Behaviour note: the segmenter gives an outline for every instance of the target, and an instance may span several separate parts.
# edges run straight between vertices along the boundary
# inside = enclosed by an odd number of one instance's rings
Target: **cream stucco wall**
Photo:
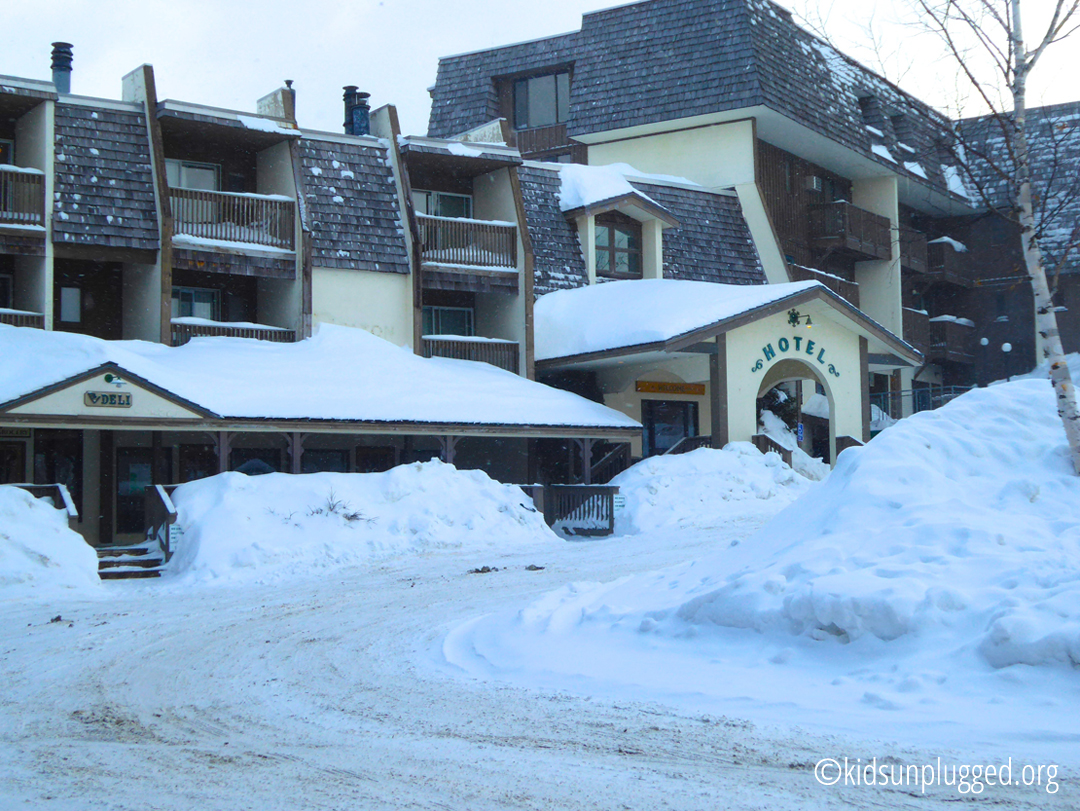
[[[118,418],[201,419],[200,415],[126,380],[121,386],[105,380],[105,373],[12,409],[10,413],[20,415],[70,416],[74,418]],[[83,398],[86,392],[132,395],[130,407],[99,407],[86,405]]]
[[[684,177],[709,188],[727,188],[754,181],[754,128],[752,119],[738,121],[599,144],[590,144],[588,152],[590,165],[603,165],[622,162],[629,164],[641,172],[672,175]]]
[[[44,314],[45,328],[52,329],[53,317],[53,264],[52,219],[51,214],[55,183],[53,174],[54,148],[55,101],[46,100],[20,117],[16,124],[16,161],[19,166],[39,169],[45,173],[45,256],[17,260],[16,281],[16,307]]]
[[[364,329],[397,345],[412,347],[413,339],[412,279],[411,275],[314,267],[312,273],[313,319],[315,323],[328,323]]]
[[[830,456],[835,460],[835,437],[845,435],[862,439],[861,382],[859,336],[829,319],[824,312],[812,307],[803,307],[799,311],[812,314],[814,327],[790,327],[786,313],[780,313],[728,332],[726,340],[726,376],[728,391],[728,441],[749,440],[757,431],[756,398],[769,370],[783,360],[800,360],[808,378],[815,378],[825,386],[831,409]],[[774,354],[769,358],[765,348],[770,348]]]
[[[901,273],[899,259],[899,231],[898,188],[896,176],[853,181],[853,204],[859,207],[889,219],[892,229],[892,259],[861,262],[855,264],[855,276],[859,286],[860,308],[872,318],[897,335],[902,335],[902,302]]]

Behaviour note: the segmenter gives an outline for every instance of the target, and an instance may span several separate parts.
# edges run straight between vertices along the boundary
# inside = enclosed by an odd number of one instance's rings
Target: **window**
[[[201,163],[171,159],[166,159],[167,180],[169,187],[216,191],[220,191],[220,167],[215,164]]]
[[[698,403],[691,401],[670,401],[642,400],[643,444],[644,456],[650,456],[664,453],[684,438],[698,436]]]
[[[568,117],[570,89],[570,76],[568,72],[561,72],[516,80],[513,87],[514,99],[514,125],[517,130],[548,126],[565,122]]]
[[[596,275],[608,278],[640,278],[642,274],[641,223],[616,211],[596,216],[595,226],[596,240]]]
[[[0,165],[12,165],[14,162],[14,144],[11,140],[0,139]]]
[[[450,193],[415,190],[412,195],[414,208],[417,213],[435,216],[455,218],[472,218],[472,201],[470,196]]]
[[[0,274],[0,307],[7,308],[13,307],[13,280],[11,275],[4,274]]]
[[[474,336],[474,309],[461,307],[423,306],[423,335],[441,335]]]
[[[172,317],[196,317],[217,321],[220,313],[220,295],[218,290],[196,288],[174,287],[172,291]]]
[[[313,450],[304,450],[301,459],[301,472],[305,474],[321,472],[334,472],[345,473],[349,471],[349,454],[347,450]]]
[[[82,312],[82,292],[80,288],[72,287],[62,287],[60,291],[60,321],[68,323],[80,323],[82,320],[81,316]]]

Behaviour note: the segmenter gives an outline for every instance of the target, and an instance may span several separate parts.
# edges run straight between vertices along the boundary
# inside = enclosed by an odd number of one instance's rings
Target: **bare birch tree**
[[[1068,37],[1078,26],[1076,21],[1080,0],[1049,0],[1053,11],[1040,39],[1029,49],[1023,30],[1020,0],[913,0],[922,22],[940,38],[973,95],[992,112],[995,125],[1000,128],[1004,148],[996,153],[965,156],[990,162],[991,173],[1006,180],[1013,194],[1011,214],[1020,227],[1024,260],[1034,293],[1037,331],[1041,338],[1042,355],[1049,363],[1049,375],[1057,400],[1058,412],[1064,426],[1074,470],[1080,475],[1080,419],[1075,388],[1064,355],[1038,235],[1040,231],[1033,206],[1031,156],[1028,137],[1026,99],[1029,76],[1048,48]],[[1011,110],[1003,109],[1011,101]]]

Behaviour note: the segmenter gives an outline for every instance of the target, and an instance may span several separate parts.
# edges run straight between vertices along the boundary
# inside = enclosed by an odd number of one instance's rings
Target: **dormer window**
[[[472,198],[468,195],[421,190],[413,190],[412,198],[415,211],[420,214],[440,217],[461,218],[472,218]]]
[[[514,129],[521,130],[542,127],[563,123],[568,120],[570,89],[570,73],[565,71],[515,80],[513,85],[514,103]]]
[[[612,211],[595,216],[595,251],[596,273],[598,277],[617,279],[642,278],[642,227],[640,222],[617,211]]]

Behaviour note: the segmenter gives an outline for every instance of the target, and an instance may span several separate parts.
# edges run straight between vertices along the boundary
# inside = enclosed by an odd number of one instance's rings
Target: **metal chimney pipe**
[[[59,94],[70,94],[73,53],[73,45],[65,42],[54,42],[53,45],[51,66],[53,82]]]
[[[356,103],[357,86],[345,86],[343,95],[345,119],[343,125],[346,134],[353,134],[353,127],[352,110]]]
[[[343,97],[345,109],[345,116],[344,129],[347,134],[356,135],[367,135],[370,131],[370,109],[367,99],[371,97],[369,93],[357,92],[357,86],[345,86]]]

